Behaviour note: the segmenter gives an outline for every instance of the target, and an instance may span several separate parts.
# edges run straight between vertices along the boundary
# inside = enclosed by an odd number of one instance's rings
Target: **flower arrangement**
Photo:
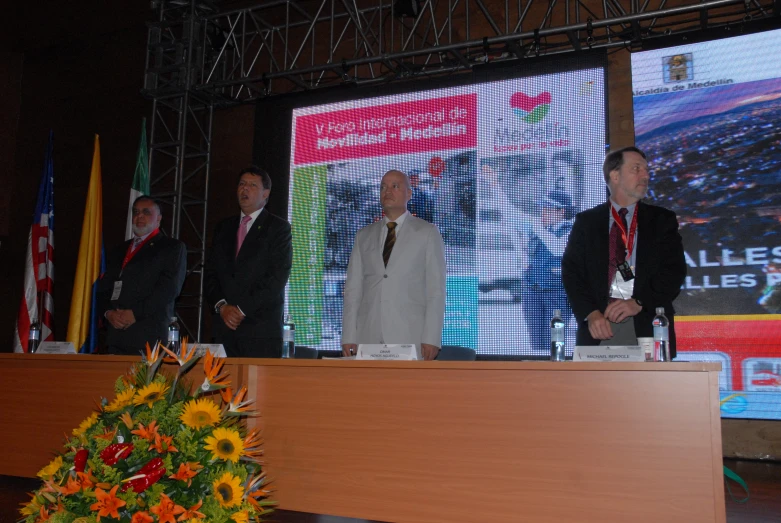
[[[184,339],[180,357],[159,344],[153,350],[147,345],[146,358],[117,380],[113,400],[102,399],[98,409],[73,430],[64,451],[38,473],[44,484],[20,510],[24,523],[89,523],[110,522],[133,523],[175,523],[179,522],[242,523],[257,521],[272,510],[266,476],[261,467],[262,443],[258,430],[246,430],[245,416],[253,414],[250,410],[253,400],[246,400],[246,387],[233,394],[227,375],[222,372],[224,361],[207,352],[204,359],[205,380],[193,390],[180,379],[197,361],[194,346],[189,349]],[[163,359],[179,366],[174,377],[157,372]]]

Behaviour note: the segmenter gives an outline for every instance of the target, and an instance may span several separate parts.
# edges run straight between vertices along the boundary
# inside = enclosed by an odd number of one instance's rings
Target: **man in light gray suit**
[[[390,170],[383,176],[380,188],[380,200],[385,215],[383,219],[361,229],[356,236],[348,267],[344,291],[342,342],[343,356],[355,355],[358,343],[381,343],[392,344],[413,343],[420,347],[423,358],[430,361],[437,356],[441,345],[446,299],[446,269],[444,243],[437,227],[410,214],[406,209],[413,192],[408,177],[402,171]]]

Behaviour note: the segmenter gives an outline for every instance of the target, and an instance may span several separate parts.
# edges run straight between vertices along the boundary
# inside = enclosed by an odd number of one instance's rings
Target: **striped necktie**
[[[397,225],[396,222],[388,222],[387,224],[388,230],[383,249],[383,258],[384,264],[386,268],[393,248],[396,240],[396,236],[395,229]]]

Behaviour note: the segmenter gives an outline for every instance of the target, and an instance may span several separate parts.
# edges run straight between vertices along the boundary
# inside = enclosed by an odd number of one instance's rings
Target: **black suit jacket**
[[[144,349],[147,341],[152,347],[157,340],[165,342],[167,338],[167,327],[174,312],[174,302],[181,290],[186,270],[186,247],[181,241],[164,236],[160,232],[143,245],[122,270],[122,263],[132,239],[113,248],[107,255],[106,270],[98,284],[97,299],[100,318],[110,309],[131,309],[137,322],[123,330],[115,329],[104,319],[107,330],[107,345],[114,351],[135,354]],[[121,292],[117,300],[111,300],[115,282],[122,280]]]
[[[264,208],[253,223],[242,245],[241,251],[235,256],[238,229],[240,217],[234,216],[221,221],[216,227],[205,270],[205,294],[211,310],[223,298],[228,304],[238,306],[246,316],[234,334],[236,338],[281,338],[283,317],[285,289],[292,265],[292,245],[291,226],[287,221],[270,213]],[[220,316],[215,313],[213,317],[213,330],[216,341],[222,343],[228,330]]]
[[[681,236],[678,231],[678,224],[675,213],[660,207],[638,202],[637,214],[638,228],[635,279],[633,296],[643,303],[643,309],[634,318],[635,331],[638,337],[649,337],[653,335],[652,323],[656,307],[663,307],[670,322],[671,355],[676,353],[673,300],[677,297],[686,275],[686,266]],[[586,317],[595,310],[605,311],[609,298],[608,274],[610,202],[577,214],[562,260],[562,278],[567,295],[578,323],[577,345],[598,345],[600,340],[593,339],[589,332]]]

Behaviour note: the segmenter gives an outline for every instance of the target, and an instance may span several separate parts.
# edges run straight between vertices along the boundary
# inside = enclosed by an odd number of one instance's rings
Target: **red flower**
[[[122,488],[123,493],[132,487],[135,493],[139,493],[143,492],[150,486],[155,483],[165,474],[166,470],[163,466],[162,459],[158,457],[151,460],[139,470],[137,474],[126,480],[122,480],[126,483]]]
[[[113,466],[121,459],[127,458],[133,450],[133,445],[129,443],[117,443],[108,446],[101,452],[100,457],[106,465]]]
[[[77,451],[74,458],[74,468],[76,472],[84,472],[89,453],[87,449],[82,448]]]

